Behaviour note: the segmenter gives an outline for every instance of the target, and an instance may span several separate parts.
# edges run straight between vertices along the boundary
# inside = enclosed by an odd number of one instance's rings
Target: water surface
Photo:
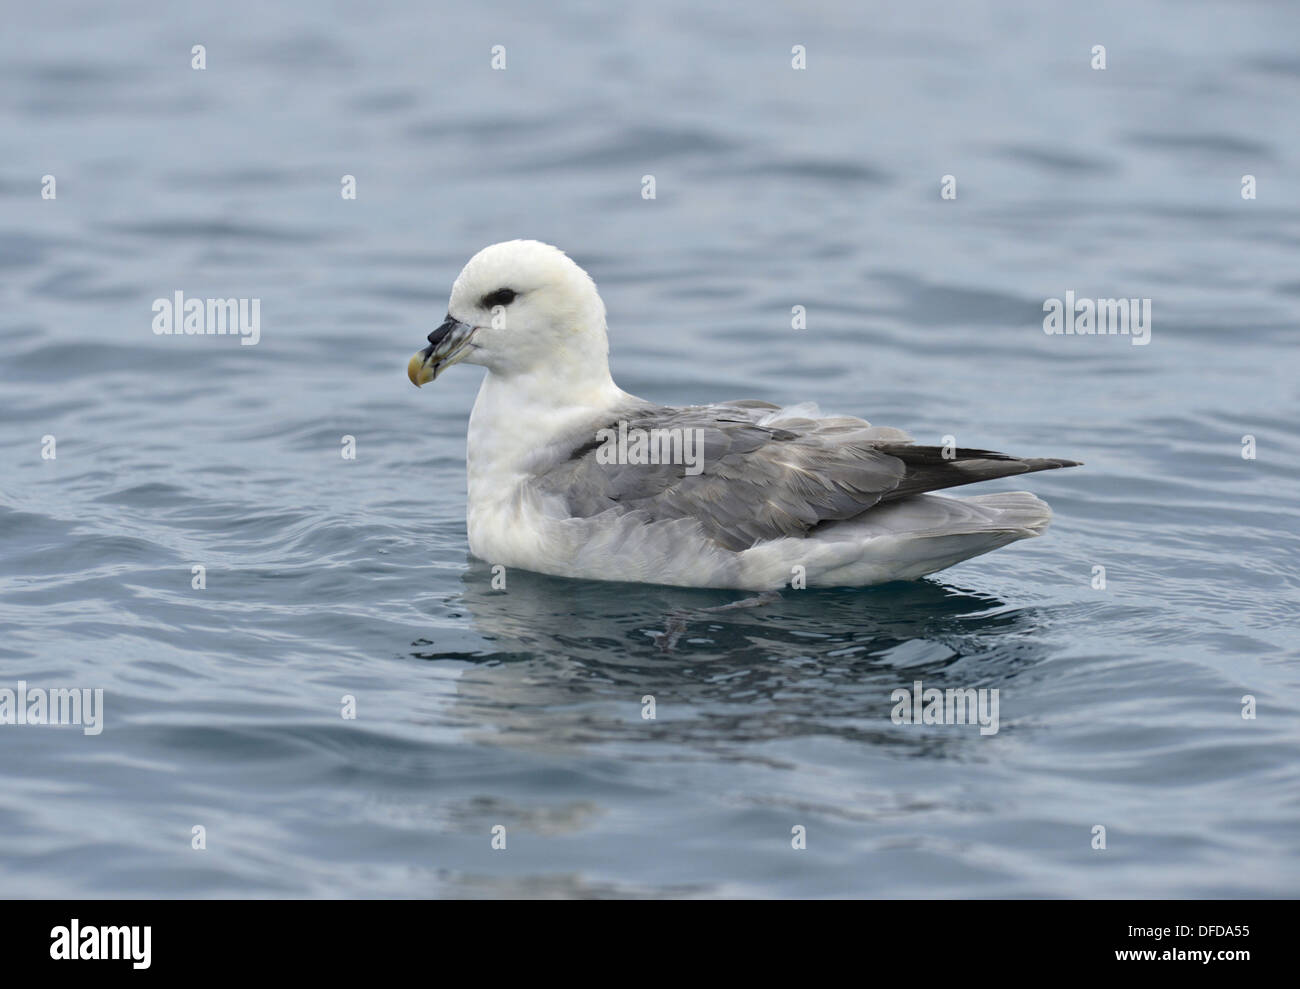
[[[1297,673],[1300,234],[1300,12],[1288,4],[1100,3],[1069,13],[1034,4],[748,4],[744,15],[672,1],[651,5],[212,4],[204,8],[135,1],[12,8],[0,43],[0,685],[103,687],[104,732],[0,725],[0,896],[941,896],[1296,896],[1300,886],[1300,679]],[[919,440],[1074,458],[1087,468],[982,486],[1036,491],[1057,511],[1051,532],[919,582],[863,590],[791,591],[764,607],[715,610],[744,594],[572,582],[511,571],[503,592],[465,546],[464,433],[481,370],[460,366],[418,393],[405,381],[405,361],[442,317],[451,280],[476,249],[520,235],[558,243],[595,276],[609,309],[614,373],[628,391],[668,404],[747,397],[820,406],[910,430]],[[1043,334],[1043,301],[1065,294],[1153,299],[1152,343]],[[261,341],[153,335],[151,303],[175,293],[261,299]],[[891,691],[914,683],[1000,690],[1000,731],[891,723]],[[1106,70],[1089,68],[1094,44],[1107,46]],[[207,69],[190,69],[192,45],[206,46]],[[807,330],[789,328],[794,305],[807,307]],[[507,69],[491,70],[491,46],[505,45]]]

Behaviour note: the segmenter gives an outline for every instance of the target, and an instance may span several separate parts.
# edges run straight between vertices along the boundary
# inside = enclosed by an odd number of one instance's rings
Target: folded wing
[[[1048,458],[1018,458],[990,451],[914,445],[905,433],[850,417],[786,418],[776,405],[747,401],[717,405],[679,408],[640,406],[597,428],[612,432],[586,434],[539,481],[540,490],[563,498],[572,517],[590,517],[608,511],[640,513],[648,522],[687,518],[698,519],[706,534],[726,549],[740,551],[766,539],[804,535],[824,522],[853,518],[882,502],[988,479],[1076,465],[1073,461]],[[624,435],[631,439],[624,450],[637,460],[636,442],[646,456],[673,452],[674,463],[618,462],[616,437]]]

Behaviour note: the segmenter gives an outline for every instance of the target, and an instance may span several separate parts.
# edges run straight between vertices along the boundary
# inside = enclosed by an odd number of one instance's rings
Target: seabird
[[[1068,459],[1015,457],[985,450],[916,445],[906,433],[853,417],[821,415],[813,405],[787,408],[752,399],[684,407],[665,407],[633,396],[616,386],[609,370],[606,309],[590,276],[558,248],[537,241],[517,240],[491,245],[472,257],[454,283],[445,320],[407,364],[410,381],[420,387],[455,363],[477,364],[487,369],[468,424],[468,548],[483,561],[562,577],[766,591],[786,586],[858,586],[918,578],[1044,530],[1052,515],[1047,505],[1028,491],[955,498],[929,492],[989,479],[1077,465]]]

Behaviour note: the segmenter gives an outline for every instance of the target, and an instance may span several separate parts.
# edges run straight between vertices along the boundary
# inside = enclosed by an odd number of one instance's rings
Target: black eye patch
[[[501,288],[484,296],[481,301],[483,308],[490,309],[500,306],[507,306],[517,297],[517,293],[508,288]]]

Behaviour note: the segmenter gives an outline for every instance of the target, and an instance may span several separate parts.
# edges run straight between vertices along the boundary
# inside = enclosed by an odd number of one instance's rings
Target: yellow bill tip
[[[408,377],[415,386],[419,387],[434,378],[432,370],[426,362],[422,352],[418,352],[410,358],[408,365]]]

